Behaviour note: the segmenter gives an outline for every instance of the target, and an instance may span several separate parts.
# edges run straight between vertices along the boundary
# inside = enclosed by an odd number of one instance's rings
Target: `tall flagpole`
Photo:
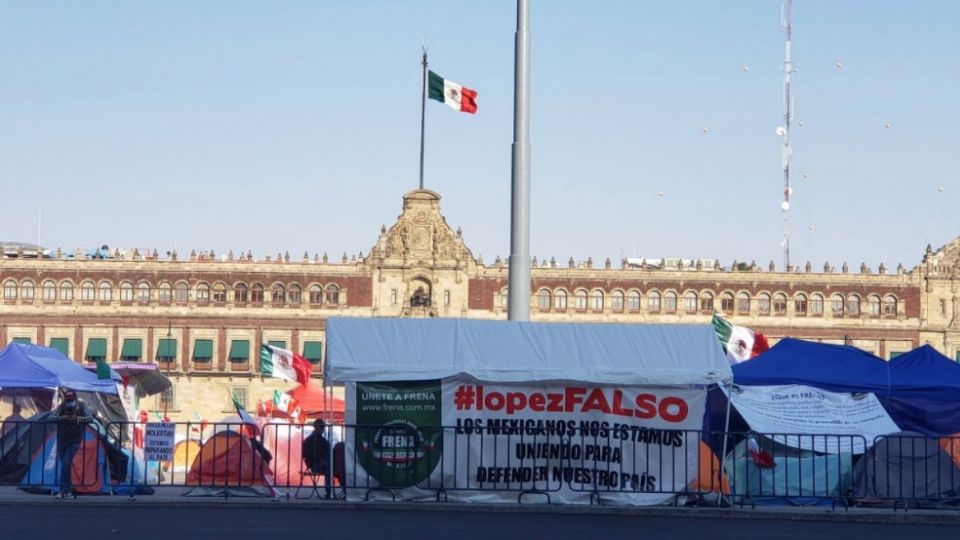
[[[784,100],[784,123],[782,127],[783,144],[782,149],[782,168],[784,183],[783,200],[781,207],[783,214],[783,238],[782,242],[784,262],[784,270],[788,272],[792,270],[790,252],[789,222],[790,200],[792,189],[790,182],[790,160],[791,156],[790,137],[790,131],[792,116],[791,74],[793,70],[792,55],[792,0],[786,0],[785,13],[783,28],[786,37],[785,50],[783,90]]]
[[[511,251],[509,264],[508,291],[508,319],[515,321],[528,321],[530,313],[531,283],[531,264],[529,243],[530,205],[530,148],[529,137],[530,47],[527,0],[517,0],[517,28],[515,38],[515,85],[514,108],[514,141],[512,147]]]
[[[425,123],[425,107],[427,92],[427,70],[428,64],[426,48],[424,46],[422,54],[422,89],[421,112],[420,148],[419,189],[424,189],[424,145]]]

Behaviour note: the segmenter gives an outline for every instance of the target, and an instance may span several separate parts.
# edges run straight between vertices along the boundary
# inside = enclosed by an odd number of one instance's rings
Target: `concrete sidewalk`
[[[790,521],[819,521],[873,523],[911,523],[960,525],[960,510],[933,510],[877,508],[790,507],[732,507],[720,508],[664,506],[644,507],[568,505],[534,503],[512,504],[461,503],[457,502],[394,502],[381,500],[365,502],[316,499],[297,500],[291,491],[289,499],[197,497],[184,497],[182,488],[160,487],[153,495],[121,496],[85,496],[63,499],[50,495],[37,495],[23,492],[11,487],[0,487],[0,501],[5,506],[33,507],[38,506],[102,507],[227,508],[261,508],[320,511],[327,509],[363,511],[370,510],[416,511],[421,510],[453,512],[644,516],[659,517],[682,517],[694,519],[722,519],[745,520],[758,519]],[[309,491],[302,491],[301,495],[306,496]]]

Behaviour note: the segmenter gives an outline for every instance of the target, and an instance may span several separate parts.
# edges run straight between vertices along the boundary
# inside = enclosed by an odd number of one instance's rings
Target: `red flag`
[[[757,441],[752,438],[748,440],[748,450],[755,465],[759,468],[774,468],[776,465],[775,461],[772,455],[765,450],[761,449]]]

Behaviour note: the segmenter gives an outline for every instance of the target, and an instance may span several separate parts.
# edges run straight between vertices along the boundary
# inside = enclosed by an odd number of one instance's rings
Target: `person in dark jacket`
[[[312,474],[327,474],[330,456],[330,445],[328,440],[324,437],[325,425],[323,419],[316,419],[313,423],[314,431],[303,440],[302,449],[302,455],[304,463]]]
[[[76,391],[69,389],[65,389],[62,394],[61,403],[51,414],[49,420],[56,423],[57,434],[57,453],[60,469],[60,475],[61,495],[74,494],[74,487],[72,481],[72,462],[82,443],[85,429],[89,423],[93,420],[93,416],[88,407],[78,399]]]

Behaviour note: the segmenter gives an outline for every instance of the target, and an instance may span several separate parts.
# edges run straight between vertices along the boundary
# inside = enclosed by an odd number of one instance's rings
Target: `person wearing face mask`
[[[49,420],[56,423],[57,435],[57,453],[60,469],[61,497],[75,493],[72,478],[72,462],[82,443],[84,431],[93,418],[92,414],[85,404],[78,399],[76,391],[69,389],[65,389],[62,394],[61,403],[52,413]]]

